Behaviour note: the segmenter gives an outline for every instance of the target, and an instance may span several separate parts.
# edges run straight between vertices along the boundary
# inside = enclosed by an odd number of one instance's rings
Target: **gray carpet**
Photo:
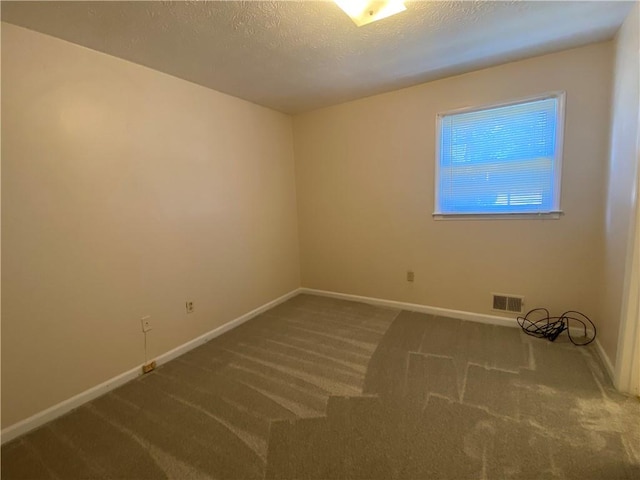
[[[214,340],[43,427],[2,447],[2,478],[235,479],[507,479],[640,479],[640,404],[637,399],[614,392],[593,349],[573,347],[564,336],[554,343],[525,336],[517,329],[498,327],[302,294]]]

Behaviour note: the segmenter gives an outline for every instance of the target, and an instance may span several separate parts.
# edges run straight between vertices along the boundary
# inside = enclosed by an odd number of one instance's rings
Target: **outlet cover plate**
[[[141,318],[141,323],[142,331],[145,333],[151,330],[152,329],[151,322],[151,317],[148,315]]]
[[[186,312],[189,313],[193,313],[194,311],[194,302],[192,301],[187,301],[185,305],[186,307]]]

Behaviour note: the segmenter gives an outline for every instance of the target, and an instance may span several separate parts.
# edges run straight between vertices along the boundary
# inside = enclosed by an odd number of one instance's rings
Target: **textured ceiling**
[[[633,4],[626,2],[461,1],[407,2],[407,12],[358,28],[333,2],[329,1],[101,2],[1,2],[2,20],[45,33],[103,52],[287,113],[298,113],[516,59],[612,38]]]

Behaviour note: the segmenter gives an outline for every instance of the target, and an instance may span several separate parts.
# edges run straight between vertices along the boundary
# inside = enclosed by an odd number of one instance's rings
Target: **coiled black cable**
[[[596,336],[596,328],[592,321],[585,315],[577,311],[570,310],[557,317],[552,317],[546,308],[537,308],[529,311],[524,317],[517,317],[518,323],[524,332],[528,335],[540,338],[545,338],[551,341],[555,341],[562,332],[566,330],[570,341],[575,345],[580,346],[584,346],[594,341]],[[581,342],[577,341],[572,335],[571,330],[572,327],[571,322],[576,322],[582,326],[583,336],[586,340]],[[587,330],[587,326],[590,326],[590,331]]]

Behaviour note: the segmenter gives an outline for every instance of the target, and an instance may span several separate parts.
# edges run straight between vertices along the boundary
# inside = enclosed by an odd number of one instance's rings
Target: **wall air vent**
[[[496,311],[508,312],[513,313],[522,313],[524,304],[524,296],[510,295],[492,293],[493,300],[493,304],[492,309]]]

